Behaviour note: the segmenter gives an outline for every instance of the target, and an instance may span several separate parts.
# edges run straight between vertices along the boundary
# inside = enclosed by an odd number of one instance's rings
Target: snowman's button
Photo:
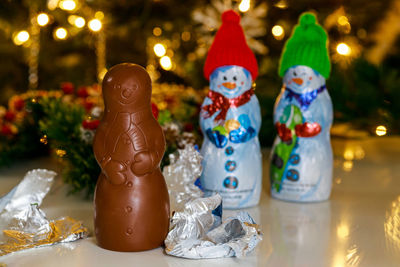
[[[128,187],[132,187],[133,184],[130,180],[127,184]]]
[[[125,212],[129,212],[127,213],[132,212],[132,207],[130,206],[126,206],[125,210],[127,211]]]
[[[225,178],[223,182],[223,186],[226,188],[231,189],[236,189],[238,186],[238,179],[236,177],[232,176],[229,176]]]
[[[297,170],[293,169],[289,169],[287,173],[286,174],[286,178],[291,181],[295,182],[299,180],[300,176],[299,172]]]
[[[232,146],[230,146],[225,149],[225,154],[229,156],[233,154],[234,152],[234,150]]]
[[[292,154],[289,159],[290,163],[294,165],[295,165],[299,164],[300,160],[300,156],[297,154]]]
[[[237,163],[235,161],[229,160],[228,160],[225,165],[225,167],[226,171],[231,172],[232,172],[236,169]]]
[[[126,231],[126,233],[127,235],[131,235],[133,233],[133,229],[128,227]]]

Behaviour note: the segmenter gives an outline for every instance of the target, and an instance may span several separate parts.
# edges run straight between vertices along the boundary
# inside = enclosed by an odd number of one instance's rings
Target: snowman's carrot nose
[[[302,85],[303,81],[301,78],[292,78],[292,81],[299,85]]]
[[[236,88],[236,83],[230,82],[226,82],[221,84],[223,85],[223,86],[231,90]]]

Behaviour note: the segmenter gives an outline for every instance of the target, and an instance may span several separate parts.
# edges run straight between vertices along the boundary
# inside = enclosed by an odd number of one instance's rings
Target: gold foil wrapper
[[[51,171],[40,169],[36,169],[27,173],[22,181],[6,195],[0,198],[0,256],[26,249],[37,247],[53,245],[58,243],[74,241],[88,236],[88,229],[79,222],[68,216],[55,220],[48,220],[45,214],[39,207],[43,199],[49,191],[53,182],[56,173]]]
[[[66,242],[70,242],[75,240],[84,238],[88,236],[88,229],[83,226],[81,222],[77,221],[70,217],[66,217],[58,220],[53,221],[49,223],[50,231],[46,233],[37,233],[39,234],[25,232],[16,230],[3,230],[4,235],[9,239],[4,243],[0,245],[0,256],[2,256],[14,252],[35,247],[47,246],[52,245],[59,243]]]

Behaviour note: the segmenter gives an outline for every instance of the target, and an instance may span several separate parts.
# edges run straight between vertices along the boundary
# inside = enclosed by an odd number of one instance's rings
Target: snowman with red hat
[[[261,124],[260,107],[252,85],[258,74],[258,68],[256,59],[246,42],[244,34],[240,24],[240,16],[232,10],[222,13],[222,24],[217,33],[208,53],[204,68],[204,77],[210,81],[210,89],[203,103],[200,118],[200,126],[205,137],[201,151],[203,158],[203,172],[200,180],[206,196],[218,193],[222,196],[224,208],[242,208],[257,205],[260,197],[262,176],[262,169],[260,147],[258,135]]]

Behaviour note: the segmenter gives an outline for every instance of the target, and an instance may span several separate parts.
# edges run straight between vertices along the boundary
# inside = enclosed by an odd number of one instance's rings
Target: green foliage
[[[400,133],[400,125],[399,121],[400,113],[400,78],[399,71],[390,67],[385,63],[380,66],[374,66],[361,58],[356,60],[346,69],[341,69],[338,65],[334,65],[331,79],[327,80],[327,86],[331,95],[335,112],[335,122],[346,122],[351,121],[354,126],[359,128],[366,129],[373,133],[377,125],[385,125],[389,130],[389,134],[393,134]],[[349,71],[353,75],[348,75]]]
[[[39,124],[41,131],[48,136],[49,145],[56,150],[63,150],[67,153],[62,157],[64,165],[63,178],[65,183],[70,185],[71,189],[70,193],[74,193],[82,191],[86,192],[87,196],[92,196],[100,170],[93,153],[91,144],[82,141],[80,128],[85,115],[85,110],[79,105],[64,102],[60,99],[44,98],[41,102],[43,109],[44,115]]]
[[[28,112],[25,119],[23,121],[18,130],[19,130],[18,134],[13,138],[6,136],[0,135],[0,167],[9,166],[15,162],[23,160],[30,158],[42,156],[48,154],[48,148],[40,142],[41,135],[38,129],[40,114],[42,113],[41,106],[38,104],[33,103],[29,101],[29,105],[27,108]]]

